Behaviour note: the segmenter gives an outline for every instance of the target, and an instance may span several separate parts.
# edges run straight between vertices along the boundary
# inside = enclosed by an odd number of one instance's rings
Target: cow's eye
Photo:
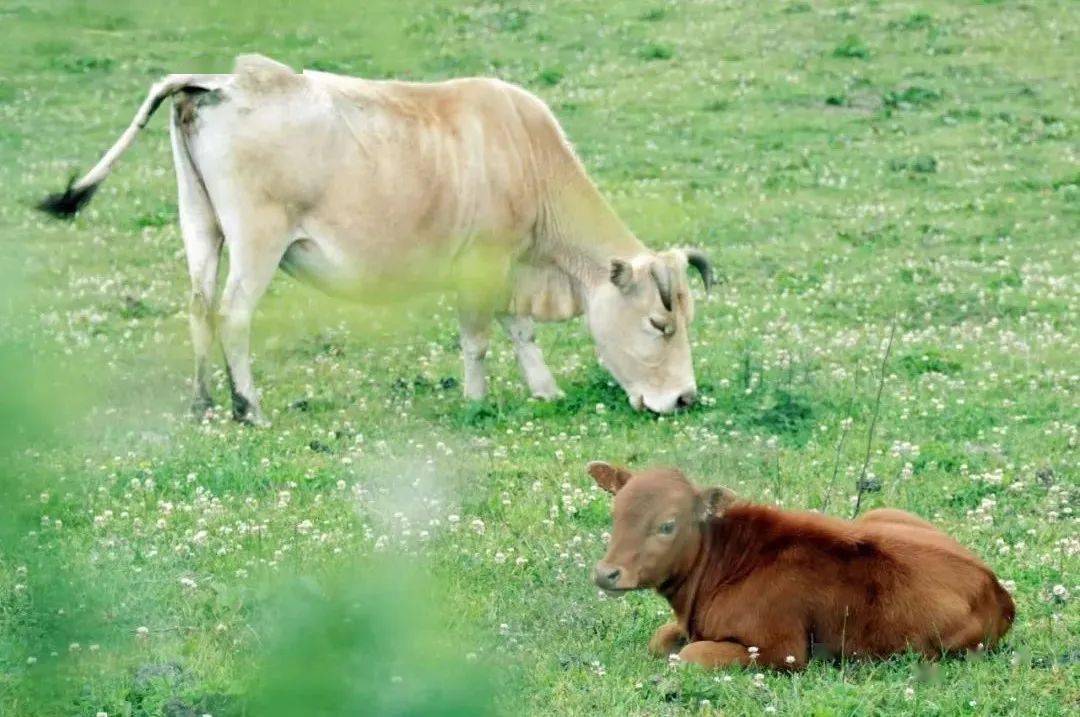
[[[658,529],[659,534],[664,535],[670,535],[674,533],[676,525],[676,523],[674,519],[665,522],[660,525]]]

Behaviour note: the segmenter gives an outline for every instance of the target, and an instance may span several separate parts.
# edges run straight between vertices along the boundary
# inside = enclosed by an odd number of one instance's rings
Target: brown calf
[[[726,488],[697,488],[677,469],[652,469],[637,474],[600,462],[592,462],[587,470],[600,486],[615,495],[613,534],[607,556],[595,566],[595,582],[609,594],[654,587],[672,606],[676,620],[658,629],[648,647],[656,655],[678,654],[682,660],[710,667],[753,664],[788,669],[804,668],[811,652],[850,657],[881,657],[911,649],[931,658],[950,652],[991,648],[1009,628],[1014,618],[1014,603],[987,566],[962,546],[921,518],[896,509],[876,509],[853,521],[741,502]]]

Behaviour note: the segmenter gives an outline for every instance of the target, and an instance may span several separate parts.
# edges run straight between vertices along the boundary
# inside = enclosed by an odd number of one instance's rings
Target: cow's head
[[[701,548],[703,531],[708,522],[721,516],[736,499],[731,491],[723,487],[697,488],[678,470],[662,468],[650,469],[637,474],[601,461],[588,463],[587,470],[600,487],[614,495],[614,525],[607,555],[595,565],[594,580],[599,587],[613,594],[644,588],[661,588],[672,577],[689,572]]]
[[[599,359],[624,389],[634,409],[647,408],[659,414],[690,406],[696,398],[696,385],[691,357],[689,326],[693,318],[694,306],[686,275],[688,266],[692,266],[700,272],[707,291],[712,282],[711,268],[705,256],[694,250],[673,249],[658,254],[646,253],[631,259],[611,259],[609,278],[589,293],[587,315],[588,326],[595,340]]]

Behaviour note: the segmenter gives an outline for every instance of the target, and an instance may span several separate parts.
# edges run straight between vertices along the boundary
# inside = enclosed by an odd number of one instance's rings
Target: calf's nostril
[[[595,582],[601,587],[612,588],[616,585],[621,575],[621,569],[598,563],[595,568],[594,575]]]

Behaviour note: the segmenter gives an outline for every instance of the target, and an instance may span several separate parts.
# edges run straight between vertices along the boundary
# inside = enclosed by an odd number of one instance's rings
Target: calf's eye
[[[659,534],[664,535],[670,535],[674,533],[676,525],[675,520],[670,520],[661,524],[658,529]]]

